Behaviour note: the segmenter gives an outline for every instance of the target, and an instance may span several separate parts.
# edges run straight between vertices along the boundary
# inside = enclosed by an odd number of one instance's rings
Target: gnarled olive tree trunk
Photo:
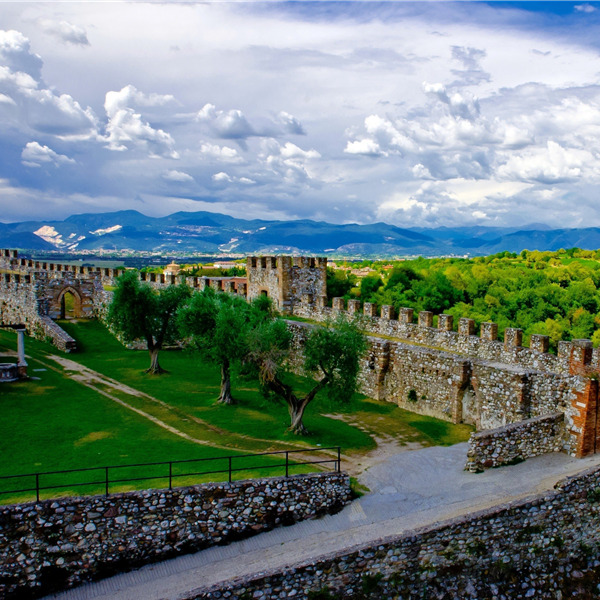
[[[232,405],[236,403],[236,401],[233,397],[231,393],[231,384],[230,361],[226,358],[221,365],[221,388],[220,395],[218,399],[218,402],[223,404]]]

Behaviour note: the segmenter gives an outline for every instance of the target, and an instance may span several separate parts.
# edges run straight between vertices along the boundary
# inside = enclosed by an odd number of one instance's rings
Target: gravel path
[[[449,448],[436,447],[400,453],[383,459],[363,473],[360,479],[371,491],[336,515],[281,528],[226,546],[217,547],[149,566],[46,598],[58,600],[150,600],[175,599],[195,589],[245,575],[283,568],[340,550],[363,544],[439,521],[499,504],[551,488],[558,480],[594,465],[600,465],[600,455],[577,460],[561,454],[545,455],[516,465],[474,474],[463,471],[467,445],[459,444]]]

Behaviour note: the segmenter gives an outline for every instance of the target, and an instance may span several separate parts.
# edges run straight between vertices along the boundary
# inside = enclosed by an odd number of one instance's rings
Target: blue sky
[[[62,219],[73,213],[134,209],[154,217],[178,211],[208,210],[245,218],[286,219],[308,218],[339,223],[385,221],[401,226],[437,227],[463,225],[518,226],[534,222],[557,227],[600,226],[600,4],[555,2],[347,2],[237,3],[15,2],[0,4],[0,193],[3,221]]]

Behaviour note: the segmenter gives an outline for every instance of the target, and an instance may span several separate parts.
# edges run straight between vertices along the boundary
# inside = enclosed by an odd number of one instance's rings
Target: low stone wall
[[[540,600],[574,598],[589,600],[600,596],[600,469],[594,468],[578,476],[564,480],[551,492],[417,530],[395,538],[387,538],[372,545],[289,569],[281,573],[267,573],[253,580],[238,579],[224,586],[217,586],[188,595],[187,600],[203,600],[225,598],[229,600],[291,598],[305,600],[310,598],[356,600],[373,599],[506,600],[529,598]]]
[[[77,350],[77,341],[73,338],[49,317],[45,316],[40,316],[38,319],[38,323],[34,329],[34,336],[39,339],[44,340],[49,337],[53,345],[57,347],[58,349],[68,353]]]
[[[350,500],[349,477],[342,473],[323,473],[310,475],[208,484],[171,490],[153,490],[84,498],[68,498],[0,507],[0,599],[33,597],[70,587],[90,579],[96,579],[176,555],[243,538],[279,526],[337,511]]]
[[[565,441],[564,413],[555,413],[554,414],[537,417],[490,430],[472,433],[470,437],[465,469],[471,472],[481,472],[488,468],[511,464],[539,455],[563,450]]]

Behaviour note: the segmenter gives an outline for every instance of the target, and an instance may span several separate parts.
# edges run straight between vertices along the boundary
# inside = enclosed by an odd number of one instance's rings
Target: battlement
[[[249,301],[263,294],[272,298],[277,308],[283,312],[291,313],[295,305],[303,302],[312,302],[313,299],[326,294],[326,277],[327,257],[260,256],[248,256],[247,261],[247,279],[248,283],[247,296]]]
[[[113,283],[116,279],[123,271],[123,269],[93,267],[29,259],[18,257],[18,250],[6,249],[0,250],[0,269],[18,274],[23,274],[44,273],[50,277],[55,276],[59,277],[64,273],[87,278],[92,277],[99,277],[104,283]]]
[[[532,335],[529,347],[523,346],[523,333],[521,329],[507,328],[504,332],[504,341],[498,341],[498,324],[490,322],[481,324],[479,335],[475,335],[476,323],[471,318],[460,318],[455,326],[453,315],[442,314],[437,316],[437,327],[433,326],[435,315],[428,311],[420,311],[416,317],[412,308],[400,308],[397,318],[393,307],[388,305],[381,306],[378,312],[375,304],[365,302],[361,313],[359,300],[350,300],[346,303],[343,298],[333,298],[331,307],[326,306],[326,296],[321,296],[314,303],[308,297],[294,307],[293,314],[319,321],[341,314],[360,318],[361,328],[370,333],[398,339],[403,341],[482,360],[512,365],[534,370],[565,374],[589,375],[600,371],[600,350],[593,348],[590,340],[560,341],[557,355],[549,353],[549,337],[544,335]]]
[[[247,269],[270,269],[275,270],[283,268],[295,267],[302,268],[327,268],[327,257],[301,257],[283,256],[278,256],[248,256],[246,260],[247,262]]]

